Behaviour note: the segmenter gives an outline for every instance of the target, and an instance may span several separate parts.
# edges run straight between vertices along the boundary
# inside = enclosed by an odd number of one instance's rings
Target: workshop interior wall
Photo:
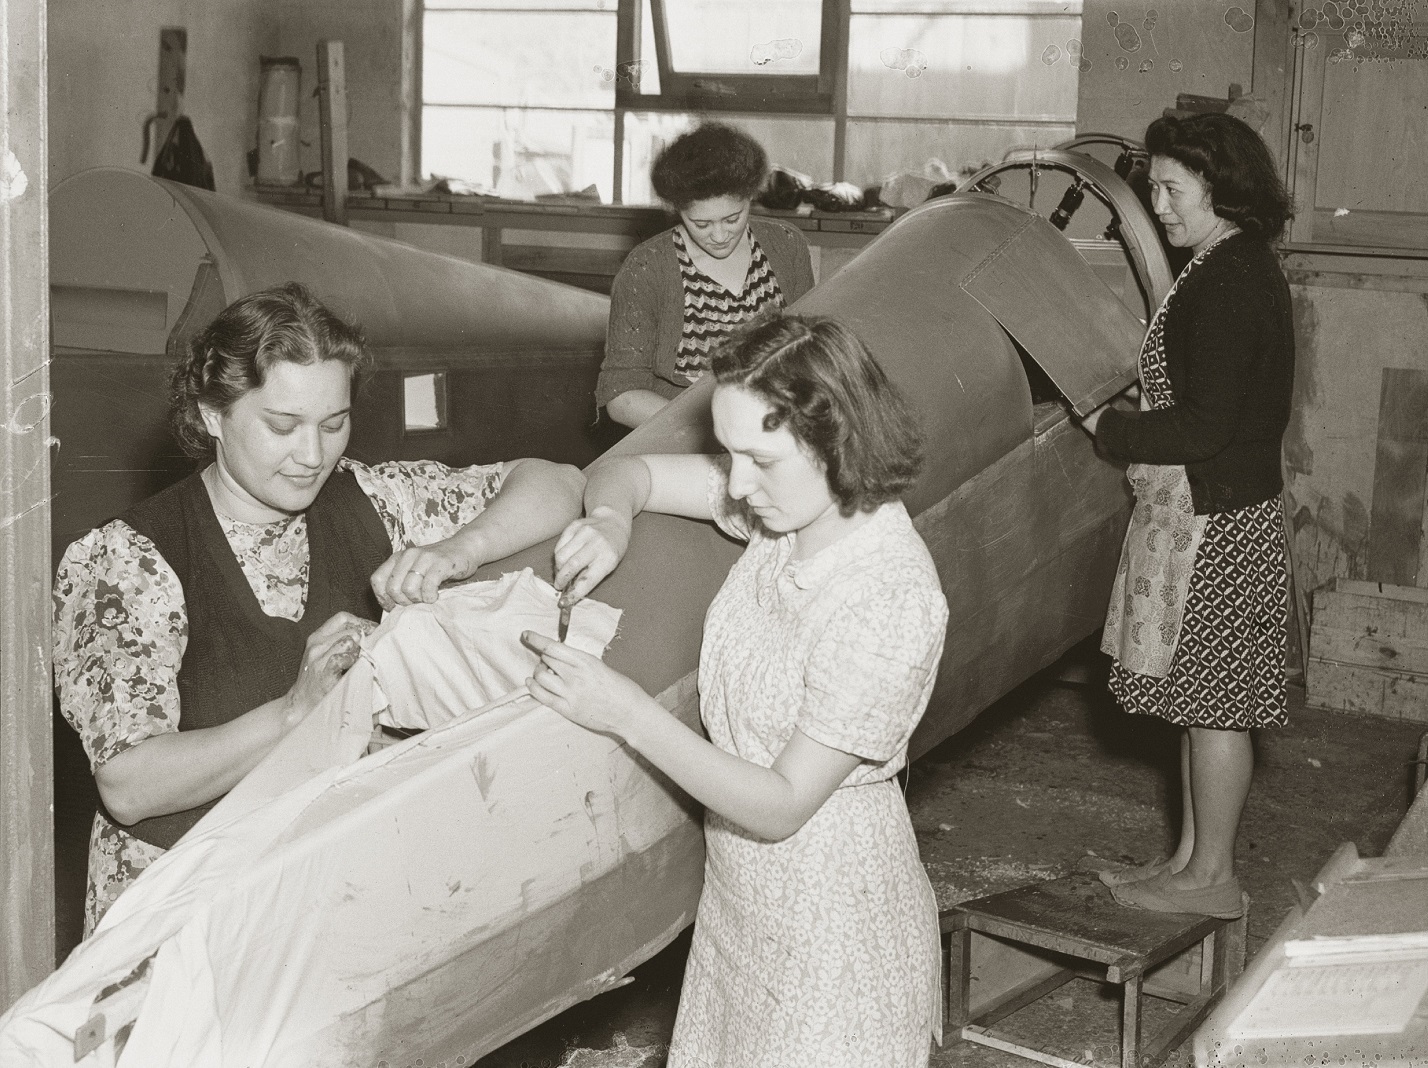
[[[381,0],[306,0],[300,5],[273,0],[126,0],[122,3],[93,0],[49,0],[49,57],[50,175],[52,184],[89,167],[112,166],[151,171],[155,149],[151,148],[147,163],[140,163],[143,119],[155,110],[160,28],[177,25],[188,30],[187,77],[183,106],[214,168],[217,191],[238,195],[248,186],[246,154],[255,146],[260,58],[265,55],[294,55],[302,65],[300,109],[303,172],[319,171],[321,164],[316,98],[316,43],[321,39],[343,40],[346,54],[350,155],[365,162],[392,182],[398,179],[402,138],[401,73],[403,4]]]
[[[140,163],[144,118],[156,110],[160,29],[171,25],[188,30],[187,75],[183,106],[214,169],[217,190],[236,195],[247,185],[246,153],[254,144],[257,117],[258,57],[279,50],[277,28],[269,12],[273,0],[123,0],[48,0],[50,185],[93,166],[113,166],[149,172],[157,149],[151,145],[147,163]]]
[[[1289,270],[1295,310],[1297,371],[1294,415],[1285,442],[1286,501],[1296,577],[1304,591],[1316,590],[1336,577],[1428,587],[1424,476],[1428,449],[1428,278],[1394,280],[1395,289],[1373,288],[1386,282],[1358,275]]]
[[[1164,108],[1175,106],[1177,94],[1185,93],[1226,99],[1231,84],[1239,84],[1245,93],[1252,92],[1255,30],[1254,0],[1227,3],[1223,0],[1176,0],[1172,3],[1141,2],[1128,4],[1118,0],[1084,0],[1082,16],[1082,56],[1076,126],[1078,133],[1104,132],[1140,140],[1149,122],[1161,115]]]

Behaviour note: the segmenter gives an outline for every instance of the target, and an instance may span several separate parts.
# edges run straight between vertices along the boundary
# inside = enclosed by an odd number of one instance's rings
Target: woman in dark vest
[[[59,567],[55,587],[54,665],[62,712],[82,737],[103,802],[91,832],[85,936],[120,892],[179,838],[310,712],[355,660],[360,639],[386,607],[434,599],[441,582],[470,576],[480,565],[556,534],[579,513],[583,478],[576,469],[533,459],[455,469],[429,460],[363,465],[342,457],[349,437],[352,379],[368,359],[362,335],[294,282],[242,298],[219,315],[173,371],[171,413],[180,445],[205,463],[201,470],[70,544]]]
[[[605,356],[596,390],[596,404],[625,426],[638,426],[708,371],[710,354],[743,322],[791,304],[814,286],[810,252],[800,230],[780,220],[750,216],[751,204],[767,177],[767,158],[761,146],[741,131],[720,123],[707,123],[673,141],[657,155],[650,175],[656,193],[679,214],[679,224],[638,245],[627,257],[613,283]]]

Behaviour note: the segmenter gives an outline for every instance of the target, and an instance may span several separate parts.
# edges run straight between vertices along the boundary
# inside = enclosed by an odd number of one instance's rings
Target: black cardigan
[[[1288,287],[1274,251],[1264,242],[1241,232],[1220,242],[1180,285],[1166,309],[1163,326],[1166,368],[1175,401],[1170,407],[1142,412],[1107,409],[1098,423],[1096,441],[1103,454],[1117,461],[1186,466],[1196,514],[1215,514],[1254,505],[1277,495],[1282,488],[1281,441],[1290,416],[1294,368],[1293,315]]]

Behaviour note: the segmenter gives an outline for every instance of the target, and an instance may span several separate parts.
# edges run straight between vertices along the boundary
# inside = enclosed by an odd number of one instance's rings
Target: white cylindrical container
[[[261,57],[257,140],[258,160],[256,181],[261,185],[291,185],[300,182],[299,103],[301,70],[299,61],[293,57]]]

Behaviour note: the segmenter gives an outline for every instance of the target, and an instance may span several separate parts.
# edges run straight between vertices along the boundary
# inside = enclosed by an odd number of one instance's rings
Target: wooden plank
[[[5,54],[0,86],[0,347],[0,415],[6,440],[0,448],[0,947],[0,1012],[51,970],[55,963],[52,740],[50,662],[50,550],[48,316],[45,0],[0,0]]]
[[[1323,103],[1326,45],[1319,34],[1296,32],[1294,37],[1295,57],[1287,168],[1287,183],[1291,195],[1300,209],[1290,225],[1289,239],[1296,242],[1313,240],[1314,234],[1314,207],[1318,160],[1317,133],[1320,126]]]
[[[1293,53],[1293,37],[1290,25],[1290,6],[1281,0],[1256,0],[1255,11],[1253,73],[1250,92],[1267,107],[1268,115],[1261,133],[1281,167],[1281,172],[1288,157],[1289,91],[1292,81]]]
[[[1384,368],[1382,372],[1377,447],[1369,537],[1368,576],[1371,580],[1407,586],[1416,585],[1425,501],[1428,496],[1428,371],[1408,368]]]
[[[422,116],[421,98],[423,39],[423,3],[419,0],[401,0],[401,57],[399,155],[398,183],[404,188],[413,187],[421,176],[421,162],[420,155]]]
[[[1312,707],[1379,716],[1391,719],[1428,723],[1428,675],[1409,673],[1326,660],[1311,656],[1307,672],[1307,703]]]
[[[1350,209],[1331,205],[1312,208],[1301,201],[1299,211],[1301,216],[1311,221],[1313,241],[1331,245],[1337,244],[1392,249],[1428,250],[1428,214],[1401,211]]]
[[[322,40],[317,43],[318,82],[323,180],[322,200],[324,220],[342,225],[347,225],[347,199],[348,187],[347,172],[348,150],[344,47],[342,41]]]
[[[1321,659],[1428,675],[1428,590],[1339,579],[1315,593],[1311,653]]]

